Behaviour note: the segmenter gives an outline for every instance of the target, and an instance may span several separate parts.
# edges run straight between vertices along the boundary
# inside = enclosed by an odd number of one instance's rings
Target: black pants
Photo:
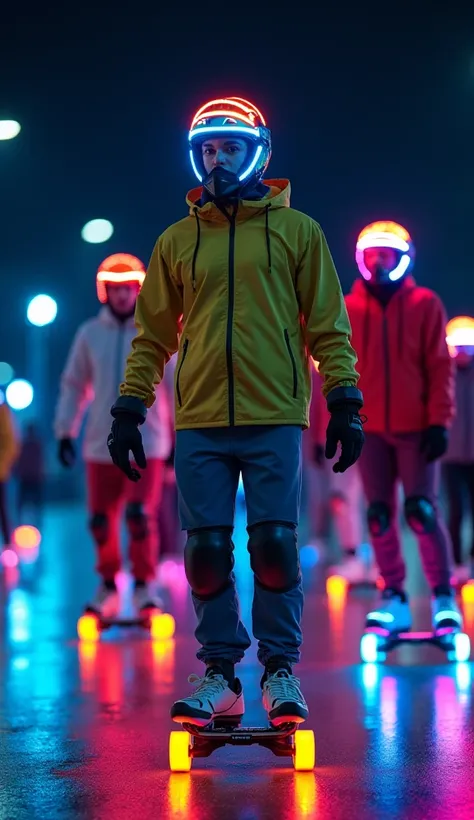
[[[470,554],[474,559],[474,463],[459,463],[451,462],[443,464],[443,474],[447,497],[449,511],[448,516],[448,524],[453,546],[453,555],[455,564],[460,566],[463,562],[463,555],[461,539],[461,530],[467,500],[469,506],[473,536]]]
[[[5,545],[10,543],[11,534],[10,523],[7,508],[7,486],[5,482],[0,482],[0,526],[4,543]]]

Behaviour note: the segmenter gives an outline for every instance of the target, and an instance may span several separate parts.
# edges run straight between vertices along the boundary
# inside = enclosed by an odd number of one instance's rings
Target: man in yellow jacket
[[[9,545],[11,538],[11,531],[10,522],[7,505],[7,483],[11,473],[12,468],[19,451],[19,446],[11,411],[7,404],[4,403],[0,405],[0,523],[4,545]]]
[[[364,440],[359,413],[363,397],[357,388],[356,357],[349,341],[350,327],[339,282],[323,232],[311,218],[289,207],[290,186],[288,180],[261,181],[271,155],[270,133],[260,112],[249,102],[236,97],[214,100],[201,108],[194,117],[189,135],[191,162],[202,186],[188,193],[189,216],[168,228],[156,243],[136,309],[137,334],[132,344],[121,394],[112,409],[114,419],[108,445],[113,461],[134,481],[146,463],[139,430],[154,399],[154,385],[162,379],[165,364],[178,349],[175,383],[176,415],[176,471],[182,528],[187,531],[185,566],[197,617],[198,658],[207,665],[205,677],[195,678],[196,692],[172,705],[173,720],[204,726],[220,715],[238,719],[244,712],[242,688],[233,671],[251,642],[240,617],[233,576],[232,536],[236,490],[242,472],[248,512],[249,551],[254,575],[253,632],[259,643],[258,656],[265,669],[262,679],[263,703],[273,726],[306,720],[308,709],[292,666],[299,661],[303,599],[296,530],[299,516],[302,429],[308,426],[308,408],[311,390],[310,355],[319,361],[330,415],[325,456],[332,458],[340,441],[342,450],[336,470],[344,470],[357,460]],[[130,450],[136,465],[129,463]]]

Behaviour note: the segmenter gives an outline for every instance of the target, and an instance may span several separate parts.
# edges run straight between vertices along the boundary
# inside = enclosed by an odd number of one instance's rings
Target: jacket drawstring
[[[271,207],[271,202],[265,206],[265,227],[266,239],[268,262],[268,271],[270,276],[272,273],[272,268],[271,247],[269,225],[269,211]]]
[[[196,220],[197,233],[195,246],[193,255],[192,264],[192,287],[194,293],[196,289],[196,262],[200,244],[201,230],[200,221],[198,211],[198,207],[194,207],[194,213]]]

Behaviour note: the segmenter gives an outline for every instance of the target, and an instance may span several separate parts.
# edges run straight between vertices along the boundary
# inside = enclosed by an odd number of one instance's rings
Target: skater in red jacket
[[[454,563],[453,572],[454,583],[461,585],[474,575],[474,536],[473,532],[474,516],[474,319],[466,316],[459,316],[447,323],[446,336],[449,351],[455,363],[456,409],[456,417],[449,443],[448,449],[443,460],[443,473],[448,505],[448,524],[452,542]],[[463,556],[462,527],[465,517],[465,501],[468,501],[471,523],[471,540],[469,561],[465,561]]]
[[[383,626],[395,631],[405,631],[411,627],[411,614],[404,586],[405,570],[397,527],[397,490],[399,480],[403,486],[405,516],[418,541],[424,570],[432,592],[432,622],[435,629],[450,625],[461,626],[461,617],[450,587],[450,549],[449,538],[437,506],[440,459],[448,446],[448,431],[454,414],[453,369],[445,338],[446,317],[442,301],[433,291],[417,285],[410,274],[414,262],[415,250],[410,236],[404,228],[394,222],[376,222],[362,230],[357,243],[356,258],[361,276],[354,284],[346,303],[352,327],[352,341],[358,356],[361,389],[364,393],[367,422],[365,426],[366,444],[359,465],[368,507],[368,525],[375,554],[386,587],[376,612],[369,613],[367,626]]]

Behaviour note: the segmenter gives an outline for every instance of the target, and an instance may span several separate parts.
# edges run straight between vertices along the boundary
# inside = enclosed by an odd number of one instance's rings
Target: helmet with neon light
[[[212,196],[218,198],[213,181],[213,173],[208,174],[203,166],[202,145],[207,138],[224,138],[228,135],[237,137],[247,142],[248,150],[244,166],[235,174],[225,171],[226,178],[221,186],[223,190],[227,189],[234,197],[243,197],[246,191],[251,191],[263,177],[271,157],[271,134],[259,109],[247,100],[237,97],[225,97],[212,100],[201,107],[196,113],[192,120],[188,138],[189,142],[191,163],[198,181],[204,185]]]
[[[399,224],[391,221],[382,221],[369,224],[360,233],[357,241],[355,258],[360,272],[366,282],[391,283],[399,281],[412,270],[415,258],[415,247],[409,232]],[[373,249],[390,249],[394,251],[395,257],[395,262],[386,268],[382,266],[380,270],[380,275],[371,271],[367,265],[367,252]]]
[[[136,257],[132,255],[124,253],[118,253],[108,257],[103,261],[99,267],[96,278],[97,293],[99,301],[103,304],[106,304],[108,300],[107,291],[107,285],[122,285],[137,284],[140,290],[145,277],[146,271],[144,264]]]
[[[474,354],[474,318],[467,316],[459,316],[452,319],[447,323],[446,330],[446,341],[450,355],[454,359],[463,354],[473,358]]]

